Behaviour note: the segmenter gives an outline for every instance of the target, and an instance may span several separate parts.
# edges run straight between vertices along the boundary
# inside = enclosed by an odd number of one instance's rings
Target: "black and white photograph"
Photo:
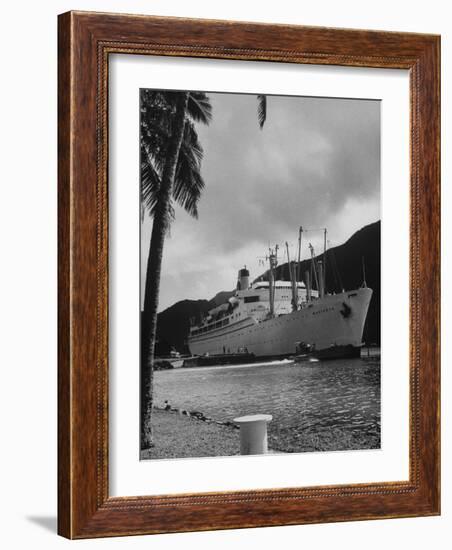
[[[140,89],[140,203],[141,253],[140,370],[141,460],[166,459],[381,449],[380,343],[380,227],[381,221],[380,192],[381,104],[379,100],[147,89]]]

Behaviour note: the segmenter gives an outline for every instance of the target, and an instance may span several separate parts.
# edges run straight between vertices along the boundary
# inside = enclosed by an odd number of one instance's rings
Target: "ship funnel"
[[[239,270],[238,275],[237,290],[247,290],[249,287],[249,271],[245,268]]]

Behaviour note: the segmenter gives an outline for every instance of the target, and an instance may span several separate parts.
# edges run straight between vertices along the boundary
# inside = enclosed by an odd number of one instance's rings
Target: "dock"
[[[235,353],[231,354],[223,354],[199,356],[194,356],[183,360],[183,368],[188,368],[206,366],[229,365],[244,363],[253,363],[256,359],[255,355],[251,353]]]

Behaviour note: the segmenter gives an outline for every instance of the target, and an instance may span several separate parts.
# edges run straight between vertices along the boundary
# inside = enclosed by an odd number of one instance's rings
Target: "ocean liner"
[[[239,269],[236,291],[227,302],[209,311],[207,315],[199,324],[191,326],[188,341],[190,352],[194,355],[221,355],[243,353],[252,354],[257,357],[284,357],[306,352],[321,358],[355,357],[360,355],[363,331],[372,292],[364,281],[361,287],[338,293],[328,293],[325,288],[325,266],[315,258],[311,245],[311,269],[304,274],[303,281],[299,273],[300,262],[290,262],[287,246],[290,281],[276,280],[275,273],[278,262],[278,247],[269,250],[267,258],[269,262],[268,281],[261,279],[251,283],[248,268]]]

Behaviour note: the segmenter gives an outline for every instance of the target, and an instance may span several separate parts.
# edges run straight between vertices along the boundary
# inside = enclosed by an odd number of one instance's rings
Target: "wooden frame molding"
[[[59,16],[58,195],[59,222],[58,267],[59,314],[58,319],[58,389],[59,411],[58,529],[61,536],[76,538],[250,527],[400,517],[437,515],[440,509],[440,331],[440,121],[440,37],[430,35],[353,30],[81,12],[69,12]],[[407,69],[410,73],[411,139],[410,202],[410,479],[406,482],[331,486],[138,497],[108,497],[108,168],[108,58],[112,53],[177,56]]]

